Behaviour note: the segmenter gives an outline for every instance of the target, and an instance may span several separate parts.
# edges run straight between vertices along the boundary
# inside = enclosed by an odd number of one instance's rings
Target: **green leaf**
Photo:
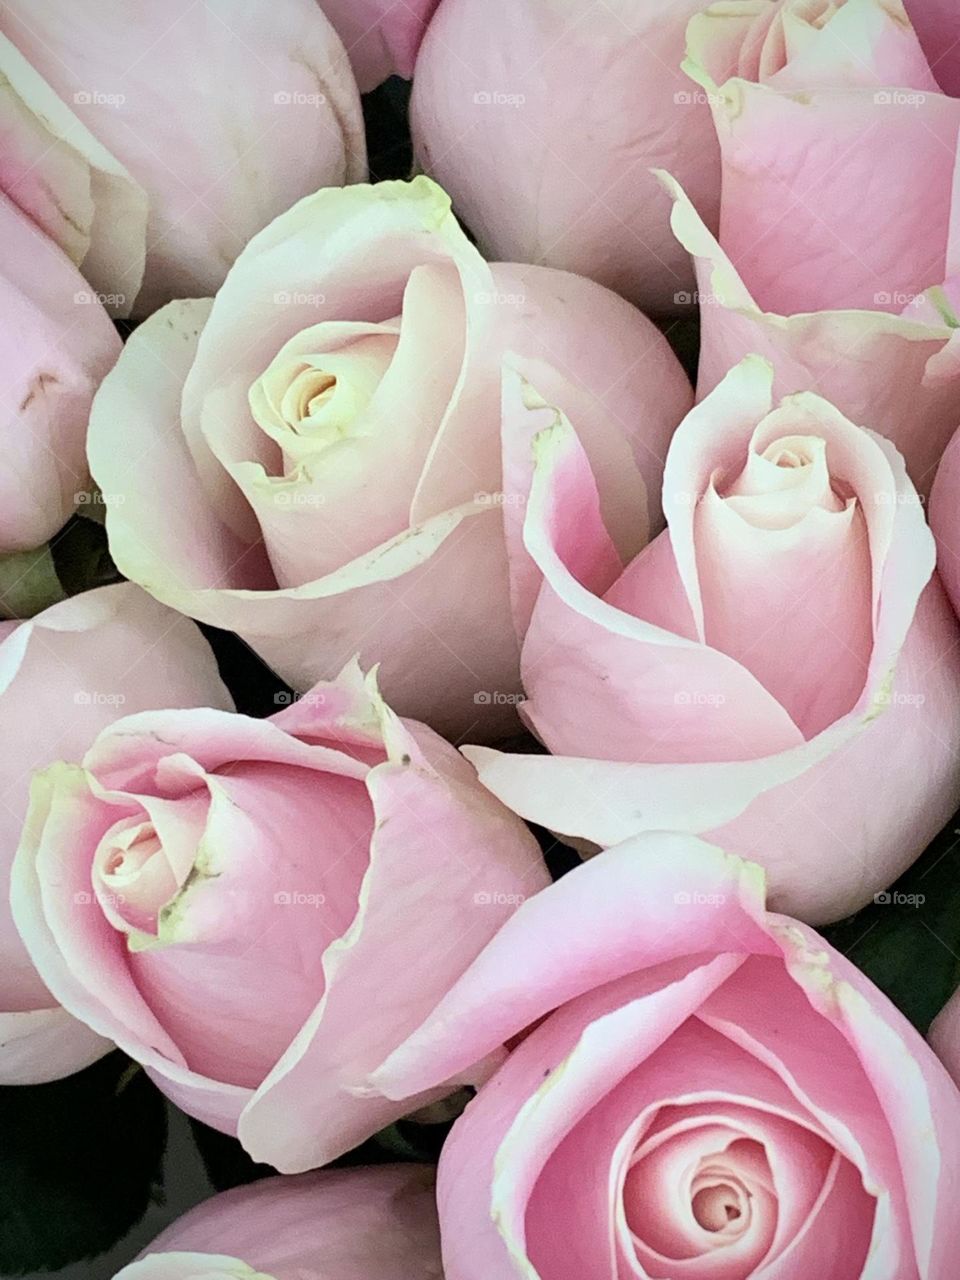
[[[33,550],[0,556],[0,616],[7,619],[28,619],[66,597],[57,574],[50,546],[46,544]]]
[[[923,1034],[960,982],[960,823],[954,818],[920,858],[886,894],[878,894],[873,904],[851,917],[820,932],[866,974]]]

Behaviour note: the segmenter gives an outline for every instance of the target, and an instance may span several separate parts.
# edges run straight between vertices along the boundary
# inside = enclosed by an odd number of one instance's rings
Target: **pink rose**
[[[706,98],[681,71],[686,21],[702,7],[702,0],[612,0],[592,6],[561,0],[443,0],[425,36],[416,67],[410,115],[418,164],[444,186],[489,256],[561,267],[597,280],[652,312],[673,312],[692,282],[688,259],[669,231],[669,206],[650,171],[654,164],[671,170],[685,186],[715,228],[720,194],[719,154]]]
[[[692,253],[697,270],[701,323],[701,345],[697,395],[702,398],[715,388],[731,367],[751,353],[763,354],[775,364],[775,394],[783,396],[814,387],[854,422],[866,423],[892,441],[903,454],[911,476],[921,492],[928,492],[941,454],[957,426],[960,397],[960,331],[951,317],[949,299],[944,309],[945,290],[936,296],[940,310],[925,296],[896,316],[879,310],[832,310],[786,315],[765,311],[757,304],[718,241],[711,235],[682,189],[666,175],[660,175],[675,201],[672,224],[679,241]]]
[[[361,92],[372,90],[391,75],[412,79],[418,50],[429,22],[440,0],[403,0],[402,4],[393,0],[322,0],[323,9],[341,37],[350,57]]]
[[[159,1087],[188,1113],[239,1137],[251,1154],[288,1173],[323,1165],[429,1098],[400,1106],[364,1088],[367,1075],[421,1020],[523,897],[549,881],[536,842],[524,826],[479,785],[473,770],[452,747],[421,725],[396,719],[355,666],[265,722],[219,711],[157,712],[125,719],[101,734],[78,766],[56,765],[35,779],[30,813],[14,872],[13,912],[39,972],[67,1009],[144,1065]]]
[[[953,209],[960,102],[942,94],[900,0],[775,0],[750,0],[744,4],[716,4],[689,22],[685,68],[704,89],[714,112],[722,159],[720,242],[756,303],[761,309],[790,315],[833,307],[899,311],[919,294],[957,272],[957,212]]]
[[[162,5],[140,0],[118,5],[111,0],[5,0],[0,13],[0,117],[4,140],[0,187],[71,257],[114,315],[146,314],[170,298],[212,293],[247,240],[297,199],[321,186],[361,180],[366,174],[365,141],[358,93],[343,46],[315,0],[277,0],[266,6],[253,0],[172,0]]]
[[[285,1178],[270,1178],[217,1195],[194,1208],[159,1235],[139,1258],[117,1274],[115,1280],[267,1280],[442,1280],[432,1169],[412,1164],[320,1172]]]
[[[159,605],[131,584],[101,588],[57,604],[29,622],[0,622],[0,713],[5,730],[0,781],[0,867],[6,885],[26,812],[31,771],[60,758],[79,759],[101,731],[120,716],[158,707],[231,706],[231,700],[219,677],[213,655],[194,624]],[[0,903],[0,1084],[37,1083],[70,1074],[98,1058],[112,1047],[62,1010],[35,969],[15,929],[4,890]],[[90,913],[89,883],[76,907]]]
[[[422,1028],[385,1064],[376,1079],[387,1092],[425,1088],[527,1028],[532,1028],[455,1124],[441,1155],[438,1194],[445,1280],[479,1280],[661,1277],[665,1280],[820,1280],[954,1280],[960,1227],[960,1094],[919,1035],[858,970],[808,927],[765,909],[762,874],[755,867],[689,836],[652,832],[604,853],[525,904],[476,960]]]
[[[646,829],[695,831],[768,868],[773,904],[813,922],[837,919],[862,906],[915,859],[960,803],[960,630],[934,572],[934,548],[919,499],[894,448],[810,392],[773,404],[771,366],[754,356],[741,363],[680,425],[671,445],[664,476],[665,531],[624,569],[599,517],[590,469],[570,424],[561,421],[537,441],[538,467],[526,515],[525,542],[544,579],[523,649],[524,718],[557,758],[510,756],[468,747],[485,784],[516,811],[557,831],[608,846]],[[893,758],[912,761],[911,769],[890,770]]]
[[[88,498],[89,476],[85,453],[87,424],[94,391],[121,351],[121,342],[106,312],[69,259],[28,220],[13,203],[0,193],[0,309],[4,318],[0,336],[0,364],[2,368],[3,448],[4,463],[0,479],[0,555],[37,547],[55,534],[71,515],[77,502]]]
[[[662,334],[628,304],[593,283],[558,271],[486,264],[454,220],[447,197],[426,178],[412,182],[321,191],[281,216],[246,247],[214,300],[177,303],[150,318],[133,335],[93,406],[89,448],[92,470],[107,498],[110,547],[121,571],[182,612],[239,634],[296,689],[334,676],[357,651],[364,665],[381,664],[380,684],[392,706],[449,734],[488,738],[514,728],[519,679],[519,640],[537,585],[517,548],[532,458],[519,372],[572,415],[591,458],[612,534],[624,551],[638,552],[659,520],[657,497],[667,441],[693,398],[687,379]]]

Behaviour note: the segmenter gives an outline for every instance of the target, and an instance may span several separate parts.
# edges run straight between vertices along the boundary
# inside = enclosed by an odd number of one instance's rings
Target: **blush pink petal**
[[[0,189],[77,266],[95,294],[103,295],[111,315],[128,315],[142,281],[146,251],[147,195],[126,169],[88,129],[9,38],[0,31],[0,134],[3,144],[0,162]]]
[[[392,0],[323,0],[324,11],[338,32],[348,52],[361,92],[367,93],[393,74],[412,80],[418,49],[437,5],[439,0],[406,0],[399,4]]]
[[[420,50],[410,109],[417,163],[448,189],[489,257],[559,267],[596,280],[651,312],[675,312],[690,287],[689,264],[667,231],[668,211],[648,170],[655,164],[672,169],[714,221],[719,197],[717,147],[707,105],[680,70],[686,22],[703,4],[681,0],[667,10],[649,0],[619,0],[592,11],[551,0],[535,0],[521,7],[506,0],[442,0]]]
[[[801,737],[787,714],[745,669],[723,654],[624,613],[601,598],[618,577],[597,508],[596,489],[586,459],[568,423],[562,423],[537,441],[538,464],[526,513],[525,544],[545,579],[522,651],[522,674],[528,697],[523,713],[537,733],[558,753],[596,754],[608,759],[670,761],[699,759],[708,747],[716,756],[735,760],[796,745]],[[588,718],[576,704],[589,687],[593,710]],[[709,699],[714,716],[704,720],[702,699]],[[610,698],[610,713],[601,710],[605,698]],[[669,584],[657,575],[658,589]],[[634,696],[624,697],[628,685]]]
[[[644,968],[667,964],[689,955],[691,938],[705,955],[732,949],[745,954],[771,954],[774,948],[755,922],[763,889],[760,870],[734,857],[724,858],[708,845],[691,837],[662,832],[641,837],[586,863],[545,892],[528,900],[502,928],[417,1031],[385,1061],[372,1080],[387,1096],[406,1096],[459,1073],[554,1008],[594,988]],[[522,985],[510,982],[519,964],[527,979]],[[550,938],[564,938],[562,950],[550,943]]]
[[[760,308],[788,315],[831,308],[884,309],[885,295],[914,294],[944,279],[945,230],[950,222],[953,173],[960,120],[960,103],[939,93],[929,79],[918,89],[852,89],[846,84],[821,88],[809,85],[799,72],[784,91],[736,78],[719,85],[692,58],[684,65],[709,94],[721,149],[723,178],[719,242]],[[923,189],[923,201],[901,203],[896,220],[882,217],[879,201],[865,209],[851,193],[892,187],[902,190]]]
[[[127,583],[91,591],[50,608],[27,623],[11,624],[0,645],[0,707],[16,742],[0,785],[0,861],[5,873],[13,860],[27,807],[30,770],[44,767],[59,756],[78,760],[90,743],[122,711],[161,705],[232,705],[209,647],[192,624],[164,609],[138,588]],[[56,1001],[34,969],[5,902],[0,909],[0,1020],[3,1024],[0,1081],[27,1083],[67,1075],[106,1051],[106,1044],[55,1007]],[[88,913],[93,887],[89,880],[82,888]]]
[[[0,422],[5,460],[0,485],[0,554],[32,549],[54,535],[88,494],[89,476],[85,453],[87,425],[94,392],[121,352],[121,342],[106,312],[69,259],[33,225],[8,197],[0,193],[0,241],[4,245],[0,270],[0,305],[5,319],[0,340],[0,361],[4,370],[0,404]]]
[[[452,1280],[533,1274],[539,1258],[555,1261],[535,1274],[584,1275],[577,1239],[586,1247],[589,1273],[619,1275],[596,1219],[615,1205],[618,1184],[607,1172],[657,1122],[652,1107],[694,1107],[692,1114],[739,1115],[742,1107],[791,1121],[840,1152],[849,1171],[803,1168],[800,1147],[821,1150],[804,1137],[789,1153],[774,1154],[787,1218],[759,1274],[773,1280],[801,1280],[805,1261],[821,1262],[837,1280],[856,1274],[875,1280],[948,1280],[958,1211],[953,1193],[960,1156],[960,1095],[906,1020],[855,969],[811,930],[765,911],[755,869],[696,840],[660,833],[606,852],[537,896],[503,927],[423,1026],[382,1068],[376,1079],[390,1090],[426,1087],[503,1035],[534,1026],[456,1124],[442,1156],[439,1197],[441,1222],[458,1226],[446,1235],[445,1268]],[[675,1005],[685,985],[706,979],[708,957],[731,962],[725,979],[685,1014],[659,1020],[650,1011]],[[555,1260],[555,1244],[577,1220],[578,1205],[564,1203],[577,1154],[588,1195],[584,1233],[572,1226],[568,1252]],[[623,1220],[614,1216],[618,1262],[625,1264]],[[834,1235],[842,1205],[847,1216],[840,1238]],[[637,867],[642,846],[648,854],[643,872]],[[550,1160],[561,1160],[552,1183]],[[774,1118],[769,1132],[786,1133]],[[511,979],[522,970],[523,988]]]
[[[415,1164],[319,1172],[292,1178],[270,1178],[222,1193],[203,1202],[165,1229],[135,1261],[118,1273],[116,1280],[194,1280],[200,1276],[225,1274],[233,1280],[254,1279],[253,1268],[275,1280],[299,1280],[322,1273],[326,1280],[441,1280],[432,1168]]]
[[[367,172],[359,97],[343,46],[314,0],[279,0],[268,14],[256,5],[216,0],[197,6],[189,0],[175,0],[162,11],[140,0],[122,16],[105,0],[53,0],[41,8],[15,0],[4,7],[2,30],[104,146],[126,167],[149,197],[146,269],[134,310],[144,316],[172,298],[204,296],[219,287],[227,267],[251,236],[300,197],[322,186],[359,181]],[[190,87],[203,84],[220,86],[222,93],[199,94]],[[88,33],[94,26],[102,39],[91,48]]]
[[[957,425],[956,403],[960,364],[941,361],[954,333],[946,324],[928,325],[872,310],[813,310],[807,314],[783,314],[762,310],[678,183],[665,174],[660,176],[674,200],[672,223],[676,236],[694,256],[702,305],[702,340],[697,395],[703,400],[738,362],[753,353],[769,358],[775,370],[774,395],[782,396],[813,388],[854,423],[870,426],[891,440],[905,457],[910,474],[921,493],[929,492],[937,463]],[[901,310],[887,283],[877,286],[892,309]],[[941,283],[942,275],[919,286]],[[919,290],[911,285],[910,297]]]
[[[430,761],[408,729],[388,716],[391,760],[374,768],[367,779],[377,822],[356,920],[324,956],[325,993],[316,1010],[262,1085],[240,1122],[239,1137],[252,1155],[290,1173],[328,1162],[417,1104],[408,1099],[401,1109],[375,1089],[360,1087],[393,1046],[404,1040],[469,964],[490,934],[515,911],[516,905],[548,883],[537,843],[486,798],[469,767],[453,751],[432,738]],[[378,1011],[375,1031],[356,1015],[357,1008],[374,1002]],[[464,856],[481,842],[486,856],[475,861]],[[436,921],[445,920],[444,945],[437,947]],[[397,930],[398,901],[405,904],[403,930]]]

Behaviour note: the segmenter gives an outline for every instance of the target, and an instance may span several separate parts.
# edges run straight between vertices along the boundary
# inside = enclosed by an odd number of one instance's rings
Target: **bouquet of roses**
[[[960,7],[948,0],[461,0],[4,0],[0,10],[0,293],[4,395],[0,519],[0,1272],[149,1280],[956,1280],[960,1224],[960,173]]]

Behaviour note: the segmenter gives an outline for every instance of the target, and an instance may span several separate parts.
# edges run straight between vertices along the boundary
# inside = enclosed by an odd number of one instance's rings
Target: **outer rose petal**
[[[89,487],[85,448],[89,411],[97,386],[115,362],[123,346],[104,309],[73,265],[55,244],[38,231],[13,203],[0,193],[0,241],[4,245],[0,271],[0,306],[5,320],[0,338],[0,359],[4,373],[0,404],[4,465],[0,483],[0,554],[36,548],[58,531],[73,512],[79,495]]]
[[[481,1091],[448,1139],[441,1172],[440,1219],[476,1225],[449,1235],[447,1266],[450,1277],[533,1275],[524,1255],[524,1218],[536,1165],[611,1079],[622,1079],[621,1025],[639,1017],[628,1039],[635,1047],[663,1041],[662,1055],[694,1033],[688,1027],[673,1031],[683,1017],[650,1016],[654,1005],[681,998],[678,963],[756,955],[714,996],[707,995],[697,1016],[727,1039],[731,1070],[722,1069],[723,1095],[772,1105],[772,1109],[807,1113],[807,1123],[861,1165],[878,1200],[871,1266],[862,1274],[887,1280],[915,1274],[946,1280],[951,1274],[948,1256],[960,1224],[953,1188],[960,1171],[960,1097],[914,1029],[854,968],[811,931],[765,911],[756,869],[696,840],[660,832],[607,851],[524,905],[496,936],[421,1028],[376,1073],[380,1087],[406,1094],[448,1074],[513,1028],[514,1035],[549,1014]],[[686,1048],[651,1090],[651,1101],[704,1087],[697,1079],[714,1055]],[[782,956],[782,980],[797,984],[788,1002],[763,975]],[[660,985],[647,1010],[630,998]],[[598,1059],[621,1062],[613,1072],[595,1072]],[[586,1176],[603,1176],[585,1159]],[[522,987],[509,976],[523,971]],[[781,1274],[801,1280],[795,1268]],[[491,1215],[502,1239],[489,1229]]]
[[[419,164],[449,190],[490,257],[562,267],[603,283],[652,312],[675,311],[678,292],[690,289],[689,265],[667,232],[664,206],[648,170],[660,164],[679,174],[713,223],[719,199],[717,148],[706,105],[680,70],[686,20],[703,5],[691,0],[672,4],[666,15],[661,4],[624,0],[592,10],[560,0],[539,0],[520,6],[505,0],[444,0],[429,28],[418,59],[410,111]]]
[[[9,630],[0,643],[0,712],[13,733],[6,776],[0,780],[0,868],[8,869],[21,834],[30,770],[45,765],[58,755],[78,759],[95,736],[121,713],[160,705],[185,706],[205,703],[226,708],[232,705],[209,647],[193,625],[163,608],[131,583],[99,589],[68,600]],[[111,1046],[60,1009],[35,972],[4,900],[0,913],[0,1083],[34,1083],[69,1075],[102,1055]]]
[[[937,366],[936,359],[949,345],[954,331],[945,326],[929,326],[876,311],[816,311],[810,314],[783,315],[762,311],[679,184],[664,173],[660,176],[675,200],[672,225],[678,238],[695,258],[701,302],[702,340],[697,396],[702,400],[737,362],[753,352],[767,357],[775,368],[774,394],[782,396],[813,387],[854,423],[868,425],[890,439],[905,457],[911,477],[922,493],[928,492],[942,451],[957,426],[958,366]]]
[[[407,0],[399,4],[392,0],[323,0],[323,9],[340,36],[350,57],[361,92],[367,93],[393,74],[411,80],[419,47],[439,0]]]
[[[97,294],[103,296],[111,315],[128,315],[142,281],[146,249],[147,195],[129,173],[87,128],[7,37],[0,33],[0,135],[4,144],[0,163],[0,188],[72,260]]]
[[[490,805],[471,768],[446,744],[431,735],[425,740],[431,755],[426,759],[416,737],[383,707],[390,738],[390,761],[373,769],[367,780],[378,824],[355,921],[324,956],[325,992],[315,1011],[241,1117],[238,1135],[250,1154],[288,1173],[328,1163],[398,1116],[395,1102],[375,1094],[360,1095],[356,1085],[381,1063],[385,1052],[412,1031],[475,956],[480,940],[514,913],[517,904],[549,884],[537,842],[497,805]],[[375,1028],[357,1017],[357,1008],[374,1000],[380,1009]],[[397,901],[408,903],[405,926],[397,931]],[[475,860],[457,852],[481,847],[489,857]],[[414,1110],[421,1099],[407,1099],[403,1109]],[[444,933],[438,948],[437,924],[442,921]]]
[[[118,1273],[116,1280],[182,1280],[209,1274],[244,1277],[254,1268],[275,1280],[298,1280],[321,1275],[327,1280],[440,1280],[439,1243],[432,1189],[433,1170],[427,1166],[402,1165],[322,1172],[290,1178],[271,1178],[230,1190],[201,1203],[162,1232],[138,1259]]]
[[[342,44],[314,0],[279,0],[268,12],[252,0],[211,0],[200,6],[176,0],[161,11],[144,0],[120,14],[107,0],[55,0],[39,9],[28,0],[11,0],[0,19],[3,31],[149,195],[146,274],[134,308],[142,316],[172,298],[212,293],[247,240],[295,200],[318,187],[360,180],[367,170],[359,98]],[[194,84],[217,85],[220,93],[208,99],[188,90]],[[92,48],[87,34],[92,27],[103,33],[100,43]],[[120,288],[131,298],[136,291],[125,280]]]

